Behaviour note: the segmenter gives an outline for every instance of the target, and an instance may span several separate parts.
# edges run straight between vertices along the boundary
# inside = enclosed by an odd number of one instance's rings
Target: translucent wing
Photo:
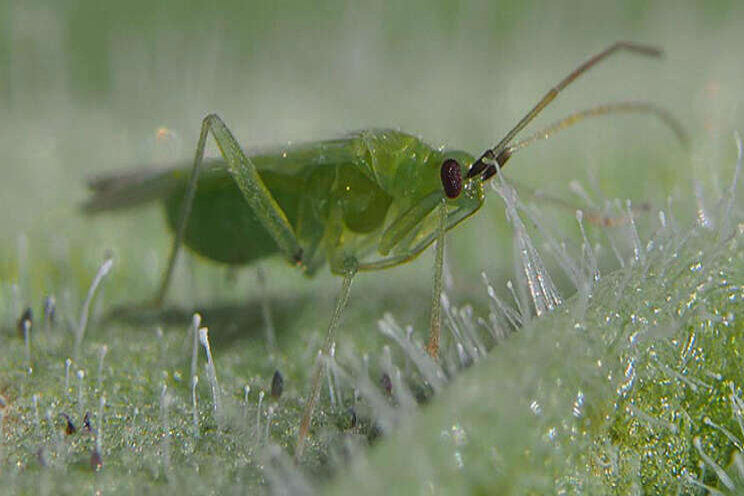
[[[82,206],[84,212],[91,213],[128,208],[167,198],[170,193],[183,184],[187,173],[185,169],[175,168],[165,169],[138,169],[127,171],[119,171],[94,177],[90,180],[88,185],[92,194]]]
[[[82,206],[85,213],[92,213],[129,208],[168,198],[175,191],[183,189],[192,164],[186,161],[164,168],[143,168],[105,173],[91,178],[88,185],[92,194]],[[290,176],[298,174],[301,170],[309,166],[333,165],[353,162],[359,151],[355,146],[355,134],[338,139],[308,143],[291,144],[270,149],[252,150],[246,153],[259,171],[270,170]],[[211,182],[230,182],[229,176],[220,172],[225,171],[225,162],[221,159],[211,159],[204,162],[203,176],[200,180],[200,188],[207,186]]]

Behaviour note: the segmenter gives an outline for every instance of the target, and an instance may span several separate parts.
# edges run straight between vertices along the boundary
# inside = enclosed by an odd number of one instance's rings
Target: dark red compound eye
[[[441,168],[441,180],[445,194],[450,199],[454,199],[458,197],[462,190],[462,182],[461,169],[459,163],[455,160],[450,158],[444,161]]]

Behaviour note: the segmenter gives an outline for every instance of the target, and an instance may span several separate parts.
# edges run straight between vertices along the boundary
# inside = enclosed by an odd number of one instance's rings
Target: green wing
[[[297,175],[306,168],[341,164],[356,163],[362,150],[358,134],[352,134],[336,139],[313,142],[291,144],[247,151],[246,153],[258,170],[272,170],[287,175]]]
[[[162,168],[141,168],[107,173],[91,178],[88,185],[92,194],[82,206],[84,212],[92,214],[100,212],[130,208],[160,200],[168,199],[172,193],[184,188],[191,165],[188,161]],[[355,162],[360,152],[358,144],[357,134],[337,139],[317,142],[293,144],[261,150],[251,150],[247,154],[259,171],[274,171],[286,176],[298,176],[305,168]],[[220,157],[205,161],[199,188],[211,180],[230,181],[219,172],[225,170],[225,162]]]
[[[185,169],[171,168],[164,169],[139,169],[127,171],[121,171],[97,176],[91,179],[88,184],[92,194],[82,206],[83,211],[90,214],[106,211],[124,209],[168,198],[172,192],[183,186],[187,173]]]

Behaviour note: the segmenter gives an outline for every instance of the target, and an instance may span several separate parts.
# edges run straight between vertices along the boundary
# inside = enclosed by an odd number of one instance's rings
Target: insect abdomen
[[[216,173],[206,173],[199,183],[184,237],[184,244],[197,253],[212,260],[233,265],[243,265],[278,252],[278,247],[248,205],[234,181],[229,177],[227,171],[220,171]],[[270,189],[292,224],[296,224],[299,197],[295,190],[297,179],[270,171],[261,172],[264,181]],[[165,208],[168,224],[174,232],[180,219],[181,207],[185,193],[185,184],[166,199]]]

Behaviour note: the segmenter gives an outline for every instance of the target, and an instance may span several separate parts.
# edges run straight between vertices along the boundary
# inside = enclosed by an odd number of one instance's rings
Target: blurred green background
[[[652,119],[635,116],[607,118],[574,128],[548,143],[540,143],[514,159],[507,170],[512,179],[582,204],[568,193],[568,183],[576,178],[590,191],[594,180],[605,196],[661,205],[693,175],[706,176],[706,163],[733,151],[729,132],[737,121],[741,70],[736,51],[742,44],[742,6],[734,2],[312,2],[220,2],[217,6],[200,2],[4,2],[0,7],[0,140],[3,152],[0,251],[6,277],[14,272],[19,234],[26,233],[33,254],[43,258],[69,255],[97,263],[106,248],[115,251],[120,272],[142,280],[163,264],[168,236],[156,210],[97,219],[83,219],[78,212],[87,176],[104,171],[191,159],[202,116],[217,111],[247,147],[320,139],[367,127],[394,127],[418,134],[431,143],[478,152],[495,143],[548,88],[586,57],[619,38],[660,45],[668,56],[661,62],[620,54],[576,83],[538,121],[544,125],[572,111],[598,103],[621,100],[648,100],[670,108],[695,136],[692,162],[668,131]],[[505,277],[511,270],[511,246],[500,200],[493,194],[488,209],[450,236],[449,263],[458,281],[476,280],[482,268]],[[403,268],[402,281],[419,280],[430,271],[429,263],[419,259],[415,267]],[[277,277],[301,286],[297,274],[279,269]],[[568,232],[577,232],[570,208],[562,214]],[[158,138],[161,126],[170,132]]]
[[[680,147],[669,130],[649,117],[613,116],[577,126],[514,157],[506,170],[508,178],[582,206],[582,199],[570,193],[569,182],[577,179],[598,203],[618,197],[663,208],[670,199],[679,222],[691,219],[698,208],[691,191],[698,180],[701,201],[714,203],[730,182],[735,153],[732,131],[742,124],[744,5],[735,1],[661,2],[530,1],[514,2],[302,2],[88,1],[0,2],[0,274],[5,328],[14,328],[20,304],[38,307],[43,295],[57,294],[61,314],[76,319],[88,284],[105,253],[114,252],[116,266],[105,286],[105,307],[142,300],[155,291],[171,239],[157,207],[88,219],[79,212],[87,177],[106,171],[192,159],[202,117],[217,112],[246,147],[325,139],[365,127],[394,127],[419,135],[430,143],[479,153],[496,142],[554,84],[587,57],[620,38],[661,46],[667,55],[660,61],[619,54],[591,72],[562,94],[531,129],[596,103],[643,99],[669,108],[693,136],[691,153]],[[270,297],[278,315],[279,361],[295,394],[307,390],[302,380],[313,353],[328,320],[339,281],[325,271],[309,281],[279,259],[266,262]],[[413,263],[377,274],[362,274],[356,282],[338,341],[358,354],[381,348],[375,321],[390,309],[402,323],[426,329],[432,270],[430,252]],[[492,192],[483,211],[446,238],[450,298],[459,304],[486,300],[481,271],[502,291],[506,280],[514,277],[511,228],[506,223],[501,200]],[[184,256],[170,303],[185,310],[231,305],[255,308],[260,290],[250,269],[228,278],[225,268]],[[219,352],[222,362],[254,367],[239,373],[270,375],[277,363],[262,362],[261,316],[249,309],[251,324],[211,331],[219,345],[221,333],[242,339],[242,331],[259,338]],[[560,238],[574,244],[579,234],[573,210],[537,201]],[[659,225],[655,213],[638,219],[643,237]],[[609,249],[605,250],[603,269],[618,267]],[[551,265],[565,296],[573,290]],[[592,239],[602,241],[602,232],[588,225]],[[101,328],[89,331],[93,339],[104,339]]]

